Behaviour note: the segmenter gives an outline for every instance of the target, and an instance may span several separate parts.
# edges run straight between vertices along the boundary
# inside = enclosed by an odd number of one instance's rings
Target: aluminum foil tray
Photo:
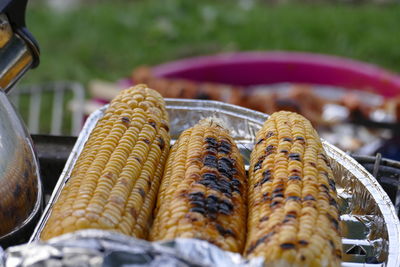
[[[333,166],[339,197],[343,233],[342,240],[344,256],[342,266],[354,267],[369,266],[379,266],[400,267],[400,224],[391,201],[374,177],[370,174],[352,158],[327,142],[322,142]],[[192,126],[200,119],[207,117],[213,117],[222,119],[230,129],[247,163],[255,140],[255,135],[269,115],[221,102],[211,101],[173,99],[166,99],[167,106],[170,116],[171,134],[173,141],[177,139],[182,131]],[[227,266],[233,262],[239,263],[237,257],[241,258],[243,265],[245,261],[240,255],[223,251],[210,244],[196,240],[188,239],[167,243],[167,247],[173,247],[175,252],[171,252],[177,259],[182,255],[188,255],[189,251],[199,245],[202,251],[208,251],[197,255],[190,254],[191,264],[198,266],[207,266],[212,265]],[[30,242],[37,241],[44,226],[51,212],[52,207],[57,199],[87,139],[99,118],[103,116],[106,106],[104,106],[89,117],[68,160],[44,213],[31,238]],[[86,236],[88,242],[80,252],[75,247],[74,252],[84,254],[88,246],[95,250],[99,248],[93,240],[100,242],[104,236],[104,232],[96,231]],[[53,239],[50,243],[36,243],[36,250],[49,251],[49,246],[56,250],[57,244],[70,245],[66,236]],[[115,249],[118,250],[117,240],[133,243],[144,242],[131,238],[109,233],[106,238],[112,238],[116,242]],[[77,233],[67,235],[76,239],[85,239],[85,235]],[[157,247],[159,243],[147,243],[146,247],[151,248]],[[104,256],[102,260],[107,261],[105,250],[97,251]],[[14,257],[18,251],[18,247],[13,249]],[[83,260],[89,261],[91,256],[86,256]],[[25,254],[20,250],[20,257]],[[133,246],[131,252],[137,251]],[[64,253],[59,249],[58,255]],[[171,266],[188,266],[176,264]],[[35,249],[35,243],[31,244]],[[46,253],[50,257],[50,253]]]

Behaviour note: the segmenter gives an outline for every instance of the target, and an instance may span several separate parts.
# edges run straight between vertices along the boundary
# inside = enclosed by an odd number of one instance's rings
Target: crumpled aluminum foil
[[[97,264],[119,263],[131,266],[156,266],[160,257],[173,266],[210,266],[260,266],[260,259],[249,262],[242,258],[238,254],[226,252],[206,242],[192,239],[178,239],[172,242],[160,243],[152,243],[113,233],[107,233],[95,230],[88,230],[59,237],[51,240],[47,243],[33,243],[27,246],[9,248],[5,253],[7,266],[25,266],[21,263],[31,263],[30,260],[37,259],[37,266],[49,266],[58,265],[64,259],[73,262],[68,266],[102,266]],[[343,267],[360,267],[370,263],[374,266],[400,267],[400,224],[391,201],[374,177],[354,160],[342,151],[324,141],[323,145],[330,159],[334,172],[340,201],[343,253]],[[174,141],[183,130],[194,125],[198,120],[210,116],[222,120],[229,128],[247,162],[253,145],[256,133],[268,116],[262,113],[215,101],[208,101],[173,99],[166,99],[167,107],[170,115],[171,135]],[[102,115],[106,106],[89,116],[42,217],[30,241],[38,242],[42,230],[51,212],[52,207],[67,180],[75,162],[84,144],[97,121]],[[106,244],[110,250],[103,249]],[[129,244],[126,248],[123,244]]]
[[[126,236],[121,234],[98,230],[84,230],[54,238],[46,243],[33,243],[26,245],[19,246],[8,249],[4,262],[6,267],[29,266],[65,266],[69,267],[82,266],[100,267],[123,266],[147,266],[151,267],[162,266],[170,267],[209,266],[228,266],[261,267],[263,263],[262,258],[256,258],[251,260],[247,260],[241,257],[240,254],[223,251],[217,247],[205,241],[190,239],[177,239],[173,241],[165,242],[150,242]]]

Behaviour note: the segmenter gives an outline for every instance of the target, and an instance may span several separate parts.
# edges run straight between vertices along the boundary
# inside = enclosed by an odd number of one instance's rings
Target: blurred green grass
[[[95,78],[114,80],[130,75],[132,69],[140,65],[153,65],[180,58],[221,52],[249,50],[291,50],[324,53],[347,57],[373,63],[400,73],[399,25],[400,15],[400,5],[341,5],[329,3],[317,4],[294,3],[277,5],[265,4],[265,1],[227,1],[149,0],[147,1],[101,1],[94,4],[84,4],[78,8],[61,12],[53,11],[42,4],[32,3],[28,8],[27,23],[30,30],[37,39],[41,47],[41,65],[23,79],[23,83],[35,83],[59,80],[74,80],[85,83]]]

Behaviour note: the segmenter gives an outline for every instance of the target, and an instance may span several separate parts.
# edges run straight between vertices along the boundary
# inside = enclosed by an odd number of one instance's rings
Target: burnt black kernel
[[[279,246],[283,249],[294,249],[296,247],[295,244],[291,243],[284,243]]]
[[[272,199],[272,198],[268,196],[268,193],[264,193],[262,197],[262,201],[264,202],[273,200]]]
[[[335,191],[336,190],[335,181],[332,179],[328,179],[329,184],[332,190]]]
[[[208,197],[207,195],[207,203],[212,202],[218,202],[219,200],[219,198],[217,196],[213,195],[209,195]]]
[[[312,167],[316,168],[316,164],[313,162],[309,162],[309,163]]]
[[[190,209],[190,212],[195,212],[199,213],[203,215],[205,214],[205,209],[201,207],[194,207]]]
[[[211,155],[215,155],[219,152],[218,151],[215,147],[209,146],[208,146],[205,148],[207,152],[207,154]]]
[[[284,191],[283,187],[279,187],[275,189],[271,192],[274,193],[283,192]]]
[[[262,184],[263,184],[270,180],[271,178],[271,172],[270,170],[266,170],[262,173],[262,177],[263,177],[261,181],[259,182]]]
[[[219,204],[220,208],[222,207],[226,207],[229,211],[233,210],[233,203],[232,205],[231,201],[224,199],[222,199]]]
[[[273,153],[275,147],[272,145],[268,145],[265,150],[267,156]]]
[[[337,208],[338,206],[338,205],[335,199],[331,197],[330,196],[329,203],[329,204]]]
[[[220,143],[218,150],[218,151],[222,153],[229,154],[231,151],[232,146],[228,141],[222,140]]]
[[[266,136],[266,138],[270,138],[270,137],[274,136],[274,132],[270,131],[269,131]]]
[[[130,118],[128,117],[122,117],[121,120],[123,123],[128,124],[130,123]]]
[[[297,175],[291,175],[293,176],[289,176],[288,179],[289,180],[301,180],[301,177]]]
[[[269,216],[262,216],[264,217],[260,218],[259,222],[267,221],[269,218]]]
[[[304,137],[300,136],[298,136],[294,138],[296,139],[294,140],[299,141],[305,141]]]
[[[301,161],[301,158],[299,153],[290,153],[288,156],[288,157],[290,160],[294,160]]]
[[[216,174],[212,173],[204,173],[202,176],[203,179],[206,180],[217,180],[217,178]]]
[[[273,193],[272,196],[272,198],[274,198],[281,197],[279,198],[284,197],[284,194],[282,193]]]
[[[334,242],[331,240],[329,240],[329,243],[332,248],[335,248]]]
[[[254,188],[255,188],[261,185],[260,182],[256,182],[253,187]]]
[[[216,227],[218,231],[221,235],[225,237],[226,236],[235,236],[232,230],[228,229],[226,229],[219,224],[216,224]]]
[[[301,255],[300,259],[302,260],[300,261],[305,261],[306,259],[307,258],[303,255]]]
[[[161,150],[163,150],[165,146],[165,142],[163,138],[161,137],[159,137],[158,140],[158,146],[159,146]]]
[[[139,188],[138,191],[140,195],[144,198],[146,194],[144,190],[142,189],[144,188]]]
[[[289,201],[289,200],[298,201],[300,200],[300,197],[296,196],[290,196],[286,199]]]
[[[215,138],[211,137],[206,137],[205,140],[205,142],[212,146],[217,146],[218,144],[217,140]]]
[[[156,129],[156,123],[154,121],[150,121],[149,124],[151,126],[155,129]]]
[[[142,140],[147,144],[150,144],[150,140],[149,140],[146,138]]]
[[[19,197],[21,193],[21,186],[18,184],[17,184],[13,192],[14,197]]]
[[[206,166],[212,168],[217,168],[218,164],[217,162],[217,158],[213,155],[207,155],[203,158],[203,162],[204,166]]]
[[[284,216],[287,218],[293,218],[293,219],[297,218],[297,215],[295,214],[289,213]]]
[[[209,213],[217,213],[218,211],[218,207],[216,203],[210,203],[206,205],[206,208]]]
[[[282,140],[283,141],[292,142],[293,140],[292,139],[287,137],[283,137]]]
[[[256,171],[262,168],[262,166],[263,160],[259,160],[254,166],[254,171]]]
[[[279,151],[281,152],[279,153],[288,154],[288,150],[284,149],[283,149]]]
[[[240,187],[241,185],[241,184],[240,180],[239,180],[235,178],[233,178],[231,182],[232,185],[236,187]]]
[[[232,160],[228,158],[224,157],[223,157],[218,160],[218,171],[223,175],[230,179],[234,178],[233,177],[233,175],[232,171],[234,168],[234,166]]]
[[[275,234],[275,232],[271,232],[267,234],[257,240],[257,241],[250,245],[249,249],[246,251],[247,253],[248,254],[255,250],[257,246],[258,246],[263,243]]]
[[[305,246],[309,244],[309,242],[305,240],[299,240],[298,243],[303,246]]]
[[[189,196],[192,197],[192,196],[199,197],[203,197],[204,199],[204,193],[202,192],[192,192],[194,193],[190,193]]]
[[[306,201],[315,201],[316,200],[312,195],[308,195],[304,197],[303,200]]]
[[[282,203],[280,202],[282,201],[275,201],[271,202],[270,206],[271,208],[276,206]]]
[[[198,200],[194,200],[190,202],[190,203],[196,207],[203,207],[204,205],[204,201]]]
[[[257,145],[261,144],[264,140],[265,139],[261,138],[256,142],[256,146]]]

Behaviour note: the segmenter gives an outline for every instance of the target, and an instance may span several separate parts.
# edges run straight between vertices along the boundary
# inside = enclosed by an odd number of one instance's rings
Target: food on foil
[[[285,263],[297,266],[340,266],[342,247],[340,235],[338,200],[332,169],[317,133],[308,120],[296,113],[281,111],[271,115],[256,136],[256,144],[251,154],[249,173],[248,206],[248,229],[245,254],[250,257],[263,256],[267,262],[274,266]]]
[[[170,137],[169,132],[169,121],[163,98],[157,92],[142,85],[138,86],[123,91],[111,102],[103,117],[98,121],[77,161],[71,174],[52,210],[50,217],[41,234],[41,239],[45,240],[63,234],[81,229],[92,228],[111,230],[140,238],[146,238],[159,185],[169,150]]]
[[[158,197],[155,220],[150,235],[150,240],[154,241],[163,240],[170,240],[181,237],[188,238],[195,238],[205,240],[225,250],[241,253],[244,246],[246,231],[246,208],[247,181],[243,159],[238,148],[228,130],[223,127],[221,122],[210,118],[202,120],[194,126],[184,131],[172,148],[165,168],[165,172]]]

